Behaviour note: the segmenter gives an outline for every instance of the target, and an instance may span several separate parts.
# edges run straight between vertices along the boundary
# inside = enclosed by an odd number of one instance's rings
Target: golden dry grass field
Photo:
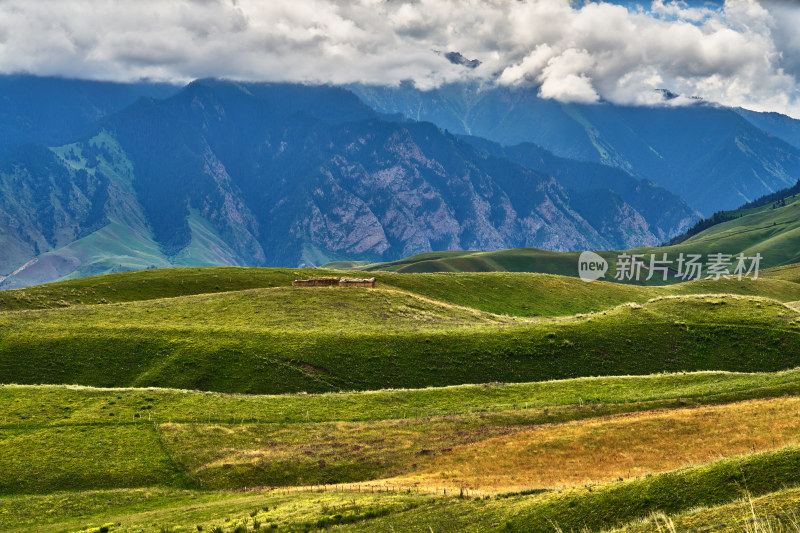
[[[800,441],[800,398],[793,397],[740,402],[725,405],[641,412],[541,427],[455,447],[449,452],[434,456],[424,461],[414,473],[387,480],[387,484],[407,487],[460,489],[465,488],[492,493],[561,488],[624,479],[672,470],[683,466],[711,462],[722,458],[787,446]]]

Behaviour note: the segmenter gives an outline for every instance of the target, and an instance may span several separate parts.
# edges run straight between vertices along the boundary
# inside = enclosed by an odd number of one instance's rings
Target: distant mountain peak
[[[666,101],[674,100],[678,98],[685,98],[689,100],[702,101],[704,98],[697,96],[685,96],[674,92],[668,89],[664,88],[660,88],[653,90],[656,92],[661,94],[663,99]]]
[[[443,53],[436,51],[436,53],[442,55],[451,63],[457,65],[463,66],[470,69],[474,69],[483,63],[477,59],[468,59],[459,52],[454,51]]]
[[[661,94],[665,101],[666,100],[672,100],[679,97],[679,95],[666,88],[658,88],[660,89],[655,89],[655,92],[657,92]]]

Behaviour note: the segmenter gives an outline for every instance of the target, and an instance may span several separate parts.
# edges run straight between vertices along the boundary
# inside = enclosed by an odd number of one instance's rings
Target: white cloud
[[[578,7],[560,3],[560,10],[544,14],[541,9],[530,8],[528,16],[521,17],[528,32],[516,31],[520,36],[516,41],[523,47],[533,47],[534,52],[504,68],[499,83],[528,83],[531,79],[540,83],[542,96],[564,99],[589,99],[592,89],[601,97],[618,103],[651,104],[661,101],[654,89],[664,88],[689,96],[696,96],[730,105],[776,110],[800,116],[800,105],[796,73],[800,68],[787,68],[780,51],[786,40],[777,39],[775,33],[776,21],[771,11],[758,3],[747,0],[729,0],[722,9],[688,7],[684,2],[665,2],[656,0],[649,11],[634,9],[607,3],[593,3]],[[590,56],[582,62],[579,69],[550,69],[551,65],[567,60],[578,48]],[[547,51],[547,61],[534,61],[543,45]],[[783,5],[783,9],[800,17],[800,7]],[[795,38],[797,31],[790,31],[791,24],[784,24],[788,38]],[[549,34],[547,29],[553,23],[559,28],[556,34]],[[692,102],[688,98],[676,102]]]
[[[0,71],[119,80],[146,78],[180,81],[209,76],[245,79],[344,83],[356,81],[393,84],[410,78],[422,87],[473,77],[505,84],[532,84],[544,97],[585,102],[603,99],[621,103],[654,104],[661,98],[653,89],[662,88],[727,104],[786,112],[800,117],[800,31],[800,7],[794,2],[759,3],[755,0],[727,0],[723,7],[693,6],[674,0],[656,0],[642,8],[595,1],[545,0],[195,0],[0,0]],[[483,62],[474,70],[452,64],[435,51],[456,51]]]
[[[554,98],[569,102],[593,103],[600,99],[592,85],[592,81],[585,73],[592,70],[594,66],[594,57],[586,50],[578,50],[570,48],[559,55],[548,60],[547,64],[542,69],[538,79],[541,83],[540,94],[546,98]]]
[[[498,82],[502,84],[510,85],[533,81],[537,77],[537,74],[542,73],[548,62],[559,53],[547,44],[543,43],[536,46],[537,47],[520,62],[505,68],[499,77]]]
[[[689,7],[687,3],[679,0],[675,1],[653,0],[650,11],[662,17],[672,17],[677,20],[685,20],[695,22],[701,22],[714,16],[715,12],[713,9],[704,6],[698,7]]]

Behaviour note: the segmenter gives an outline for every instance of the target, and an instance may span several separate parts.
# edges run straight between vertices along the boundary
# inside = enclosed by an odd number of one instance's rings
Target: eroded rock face
[[[607,240],[571,209],[567,195],[553,178],[502,160],[486,160],[470,146],[427,125],[402,126],[383,123],[366,135],[351,131],[352,138],[340,139],[343,147],[326,160],[321,161],[303,214],[297,220],[294,233],[305,235],[312,245],[339,255],[359,254],[381,259],[394,259],[430,250],[463,249],[489,250],[513,247],[532,246],[563,250],[607,246]],[[625,215],[636,211],[626,205]]]
[[[103,208],[109,196],[109,180],[101,173],[71,170],[50,150],[32,145],[26,145],[10,155],[0,167],[0,242],[4,250],[0,257],[0,272],[8,274],[16,270],[42,252],[65,245],[108,223]]]

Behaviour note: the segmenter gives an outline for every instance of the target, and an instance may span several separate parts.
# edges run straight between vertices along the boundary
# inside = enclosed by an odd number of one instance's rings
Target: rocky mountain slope
[[[794,144],[799,121],[785,117],[739,111],[702,102],[687,106],[628,107],[605,104],[567,104],[537,97],[535,88],[482,87],[466,84],[451,84],[426,92],[407,85],[384,87],[355,85],[350,88],[367,103],[382,112],[399,113],[416,120],[429,120],[452,132],[483,137],[505,145],[532,142],[551,151],[557,156],[615,166],[635,176],[649,180],[680,196],[706,216],[718,210],[735,208],[743,203],[793,184],[800,175],[800,149]],[[780,139],[779,134],[787,134],[788,140]]]
[[[348,90],[340,87],[199,80],[179,90],[145,84],[137,88],[76,82],[62,102],[84,102],[63,115],[69,126],[44,136],[53,119],[27,112],[7,121],[20,127],[8,142],[38,138],[38,143],[18,146],[0,160],[0,227],[2,288],[21,286],[65,277],[152,267],[226,264],[276,266],[317,265],[333,260],[389,261],[431,250],[492,250],[522,246],[555,250],[616,249],[656,245],[687,230],[698,218],[706,197],[720,203],[784,180],[795,182],[798,149],[756,127],[736,112],[705,107],[630,110],[611,106],[567,106],[507,90],[471,94],[465,85],[424,93],[409,88]],[[681,149],[693,156],[694,172],[661,184],[666,172],[677,169]],[[670,115],[673,134],[645,132],[644,119]],[[719,141],[716,149],[700,158],[698,136]],[[698,126],[681,139],[673,133],[693,119]],[[713,168],[704,181],[696,177],[706,164]],[[454,132],[479,132],[503,142]],[[779,122],[783,131],[794,131],[791,120]],[[552,151],[530,142],[530,136],[551,146]],[[662,166],[650,163],[654,147]],[[490,126],[504,112],[500,127]]]
[[[443,249],[494,249],[529,245],[558,250],[625,247],[638,240],[650,242],[658,238],[643,215],[616,196],[605,213],[584,217],[590,206],[577,192],[568,192],[553,176],[486,153],[428,123],[386,121],[347,91],[338,88],[232,83],[203,79],[165,100],[143,99],[102,121],[96,132],[84,140],[52,149],[30,146],[19,150],[0,167],[0,183],[8,193],[2,198],[5,238],[12,248],[1,266],[7,275],[32,260],[37,260],[4,280],[8,287],[59,277],[128,268],[175,264],[312,265],[339,258],[396,259],[416,252]],[[605,232],[614,221],[626,220],[624,231]]]
[[[624,242],[624,248],[648,245],[657,245],[679,232],[699,215],[677,195],[646,180],[637,178],[620,169],[602,164],[561,158],[535,144],[525,143],[506,147],[479,137],[463,136],[465,140],[486,154],[491,156],[505,158],[522,165],[554,176],[559,183],[568,190],[574,207],[605,236]],[[644,233],[637,233],[635,224],[639,215],[644,219],[644,226],[650,230]]]

